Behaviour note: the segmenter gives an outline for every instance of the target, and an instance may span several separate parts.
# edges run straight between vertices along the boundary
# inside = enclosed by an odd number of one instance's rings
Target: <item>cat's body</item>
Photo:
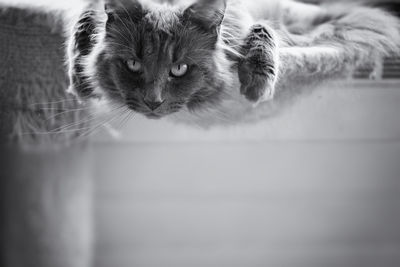
[[[121,0],[122,4],[109,8],[107,17],[100,7],[95,11],[87,11],[81,18],[70,41],[69,52],[71,83],[75,92],[85,98],[98,95],[112,103],[128,105],[134,110],[149,117],[162,117],[167,115],[178,120],[205,125],[217,123],[229,123],[250,117],[256,118],[267,116],[283,102],[295,95],[305,85],[310,85],[327,79],[351,75],[353,69],[362,64],[373,64],[389,53],[398,52],[400,44],[400,25],[396,18],[381,10],[349,4],[326,7],[299,3],[291,1],[200,0],[192,4],[185,0],[177,0],[172,6],[151,1]],[[255,108],[253,103],[269,99]],[[130,67],[125,69],[124,63]]]

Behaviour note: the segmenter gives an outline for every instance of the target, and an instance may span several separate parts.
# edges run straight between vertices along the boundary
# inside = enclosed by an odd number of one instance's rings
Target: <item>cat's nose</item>
[[[164,102],[164,101],[157,100],[153,101],[151,101],[144,99],[144,103],[153,111],[160,107]]]

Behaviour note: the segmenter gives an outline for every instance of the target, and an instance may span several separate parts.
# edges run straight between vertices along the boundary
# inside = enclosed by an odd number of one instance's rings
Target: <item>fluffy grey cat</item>
[[[123,105],[136,112],[151,118],[160,118],[168,115],[177,119],[197,123],[230,122],[245,118],[247,113],[257,117],[263,116],[285,96],[297,94],[301,87],[334,78],[349,76],[357,66],[378,62],[386,56],[400,51],[400,23],[396,17],[383,10],[358,4],[345,3],[324,5],[313,5],[287,0],[282,1],[274,0],[208,0],[186,1],[109,0],[104,3],[89,6],[82,14],[71,31],[68,48],[69,74],[71,82],[70,90],[83,99],[97,98],[112,105]],[[262,103],[256,109],[254,103]]]

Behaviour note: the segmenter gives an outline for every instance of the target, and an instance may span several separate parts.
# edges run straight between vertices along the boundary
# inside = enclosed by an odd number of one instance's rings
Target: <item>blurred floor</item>
[[[96,267],[143,267],[173,266],[178,267],[234,266],[243,267],[263,266],[296,267],[358,267],[400,267],[400,84],[396,82],[375,84],[332,85],[300,101],[276,118],[253,125],[204,131],[136,118],[126,129],[123,142],[112,142],[100,137],[95,146],[97,171],[96,212]]]

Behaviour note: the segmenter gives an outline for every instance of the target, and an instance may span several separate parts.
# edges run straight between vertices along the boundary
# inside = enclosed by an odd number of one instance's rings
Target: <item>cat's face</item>
[[[135,111],[143,114],[150,118],[159,118],[177,112],[185,107],[193,109],[208,101],[216,101],[219,91],[208,85],[213,82],[216,70],[214,55],[218,38],[218,29],[222,21],[225,7],[225,0],[203,0],[181,11],[164,6],[154,9],[143,6],[135,0],[125,0],[105,9],[109,18],[106,25],[105,48],[98,58],[96,68],[96,74],[100,86],[108,97],[115,102],[123,104]]]

